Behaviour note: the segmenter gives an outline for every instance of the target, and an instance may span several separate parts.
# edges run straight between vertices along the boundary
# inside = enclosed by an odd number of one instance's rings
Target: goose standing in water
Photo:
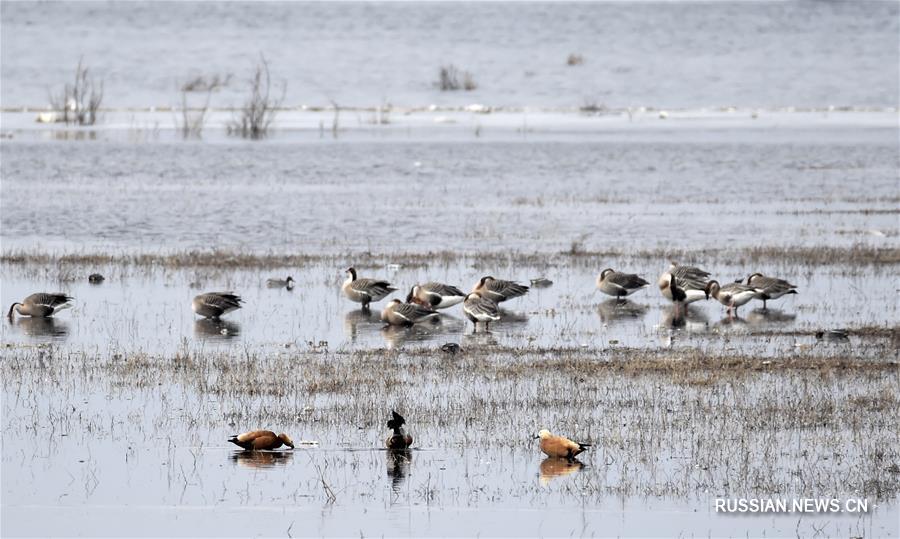
[[[648,282],[636,274],[628,274],[608,268],[601,272],[596,281],[597,288],[602,292],[608,295],[616,297],[618,300],[622,300],[629,295],[648,286]]]
[[[712,297],[716,299],[723,305],[727,307],[727,311],[730,317],[737,316],[737,309],[756,297],[758,293],[757,289],[750,286],[738,283],[728,283],[722,286],[716,281],[712,280],[707,285],[706,292]]]
[[[496,279],[491,276],[483,276],[474,287],[472,292],[477,293],[483,298],[492,300],[497,303],[500,303],[527,294],[530,287],[511,281]]]
[[[28,296],[21,302],[16,302],[11,305],[7,314],[8,318],[12,320],[15,311],[20,315],[40,318],[44,318],[51,317],[61,310],[72,307],[71,302],[74,298],[62,293],[45,293],[41,292],[32,294]]]
[[[709,299],[706,288],[710,273],[693,266],[681,266],[673,260],[668,270],[661,275],[658,281],[658,285],[663,296],[671,301],[685,305],[697,301]],[[673,295],[672,285],[675,281],[684,293],[684,299],[676,300]]]
[[[485,331],[489,331],[489,323],[500,319],[499,307],[496,302],[490,299],[483,297],[478,292],[474,292],[467,295],[463,305],[463,311],[466,316],[473,324],[475,333],[477,333],[477,323],[482,321],[485,325]]]
[[[346,270],[348,277],[342,285],[342,290],[346,297],[352,301],[362,304],[362,309],[368,312],[370,303],[379,301],[391,293],[397,290],[388,281],[365,278],[358,278],[355,268],[351,267]]]
[[[242,307],[242,298],[230,292],[211,292],[197,295],[192,302],[192,309],[196,314],[209,319],[217,319],[223,315]]]
[[[386,305],[382,312],[381,317],[382,321],[395,326],[411,326],[417,323],[436,318],[440,315],[430,308],[414,303],[403,303],[398,299],[394,299]]]
[[[688,291],[682,287],[678,278],[670,272],[664,273],[659,282],[660,288],[664,296],[669,298],[674,303],[673,325],[680,325],[687,314],[688,295]]]
[[[402,416],[395,411],[392,411],[392,418],[387,421],[387,427],[392,429],[392,435],[386,441],[386,447],[391,450],[401,450],[406,449],[412,445],[413,439],[410,435],[406,433],[403,427],[405,420]]]
[[[792,285],[787,281],[779,278],[767,277],[762,274],[757,272],[750,275],[747,279],[746,284],[756,289],[758,293],[756,299],[763,300],[763,310],[767,309],[766,301],[776,299],[788,294],[797,294],[796,285]]]
[[[574,460],[576,456],[585,451],[592,445],[590,444],[575,442],[565,437],[553,435],[546,429],[541,429],[535,439],[540,439],[540,450],[549,457],[560,458],[564,458],[570,461]]]
[[[271,450],[276,449],[284,445],[294,450],[294,444],[292,440],[288,435],[283,433],[276,435],[274,432],[266,430],[257,430],[237,435],[233,435],[228,441],[246,450]]]
[[[458,304],[464,301],[466,295],[458,288],[454,286],[435,282],[428,282],[413,286],[406,299],[407,303],[416,303],[427,306],[433,309],[444,309]]]

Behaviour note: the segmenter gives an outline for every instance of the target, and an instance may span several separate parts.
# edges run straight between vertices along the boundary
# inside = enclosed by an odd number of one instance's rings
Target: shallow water
[[[178,88],[195,75],[233,74],[232,82],[213,98],[213,106],[237,106],[243,102],[250,71],[260,53],[270,61],[274,81],[287,83],[285,104],[371,106],[384,103],[407,106],[486,104],[496,106],[581,106],[587,102],[610,106],[700,107],[711,106],[896,106],[898,93],[898,5],[894,2],[862,1],[854,2],[661,2],[497,3],[391,2],[384,3],[182,2],[176,3],[4,2],[2,6],[2,106],[44,108],[48,92],[69,80],[81,55],[93,74],[105,80],[105,105],[112,107],[181,105]],[[478,87],[474,92],[440,92],[435,86],[440,65],[452,64],[473,74]],[[568,55],[583,55],[583,66],[566,66]],[[170,54],[174,42],[179,44],[178,55]]]
[[[693,304],[683,326],[675,320],[672,306],[656,289],[655,280],[667,265],[653,266],[646,261],[604,260],[596,267],[571,266],[470,268],[437,263],[433,267],[360,269],[360,275],[387,279],[401,289],[390,297],[404,298],[412,284],[436,279],[469,290],[483,273],[524,282],[543,275],[554,282],[549,288],[532,288],[527,296],[502,303],[503,317],[486,335],[475,334],[460,305],[443,311],[439,321],[408,328],[386,328],[379,318],[387,299],[372,305],[372,313],[365,313],[339,291],[343,276],[339,269],[319,264],[272,270],[151,270],[110,273],[102,285],[92,285],[77,271],[65,271],[63,283],[52,271],[36,279],[40,269],[5,265],[1,304],[6,306],[34,291],[60,289],[76,298],[75,307],[49,320],[20,317],[1,326],[4,343],[55,343],[67,349],[104,352],[164,354],[183,349],[297,349],[366,350],[375,348],[438,347],[448,341],[474,347],[489,343],[506,347],[529,346],[553,348],[621,346],[652,349],[669,346],[763,354],[792,353],[797,346],[828,346],[812,337],[817,329],[891,325],[897,318],[896,294],[882,293],[896,287],[895,275],[887,270],[837,267],[816,271],[805,265],[787,264],[767,272],[787,278],[799,287],[799,294],[769,302],[767,312],[757,300],[739,309],[737,319],[728,317],[723,306],[713,300]],[[602,264],[637,272],[654,284],[620,303],[594,289],[594,281]],[[191,298],[203,291],[234,290],[246,301],[243,308],[214,321],[198,318],[190,309]],[[746,277],[747,267],[717,263],[702,265],[723,283]],[[265,279],[291,274],[297,282],[293,290],[267,288]]]
[[[375,140],[365,136],[344,141],[184,143],[2,142],[2,209],[0,237],[4,251],[69,252],[165,252],[195,249],[262,253],[457,252],[558,252],[577,247],[592,251],[640,249],[722,250],[754,246],[850,246],[858,243],[880,247],[898,246],[896,171],[898,166],[896,130],[832,127],[818,132],[746,129],[728,133],[681,129],[631,133],[628,141],[546,135],[530,139],[482,141],[476,138],[448,141]],[[42,211],[53,219],[34,219],[34,200],[40,200]]]

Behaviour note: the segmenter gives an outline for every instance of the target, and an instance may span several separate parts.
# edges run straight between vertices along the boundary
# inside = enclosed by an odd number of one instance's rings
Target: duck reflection
[[[599,303],[597,310],[601,322],[608,324],[623,321],[636,320],[641,318],[648,312],[648,306],[637,304],[630,300],[626,300],[620,301],[616,299],[610,299]]]
[[[373,333],[381,328],[383,325],[380,320],[380,315],[369,311],[357,310],[353,310],[346,313],[344,319],[344,330],[346,337],[355,342],[361,332]]]
[[[194,326],[194,335],[200,338],[215,340],[230,340],[240,335],[240,325],[233,321],[202,318],[195,321]]]
[[[746,317],[746,321],[749,325],[756,326],[784,326],[792,324],[795,320],[796,314],[790,313],[786,313],[780,310],[772,309],[766,309],[758,308],[749,312]]]
[[[277,465],[284,465],[291,461],[293,457],[293,452],[289,451],[238,451],[230,454],[230,458],[234,464],[242,467],[253,468],[271,468]]]
[[[403,482],[408,475],[413,453],[408,449],[403,450],[388,450],[386,454],[387,475],[391,480],[391,487],[394,492],[398,493]]]
[[[50,317],[19,317],[10,322],[16,329],[29,336],[54,341],[63,341],[68,336],[69,330],[66,322]]]
[[[540,485],[547,486],[555,478],[572,474],[581,471],[584,466],[579,460],[575,459],[571,461],[565,458],[547,457],[540,463]]]

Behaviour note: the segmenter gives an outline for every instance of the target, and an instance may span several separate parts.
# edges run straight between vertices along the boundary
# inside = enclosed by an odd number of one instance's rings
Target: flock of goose
[[[464,315],[471,321],[476,333],[480,322],[488,331],[491,322],[499,321],[502,315],[499,304],[527,294],[530,287],[513,281],[484,276],[476,283],[471,292],[465,293],[455,286],[437,282],[419,283],[411,288],[404,301],[394,298],[381,311],[381,320],[390,326],[409,326],[435,319],[441,310],[461,304]],[[699,268],[673,263],[659,278],[658,287],[664,297],[674,303],[676,318],[685,315],[687,304],[712,298],[725,306],[730,317],[736,316],[738,308],[753,300],[761,300],[766,310],[767,301],[797,293],[796,286],[783,279],[753,273],[745,280],[722,284],[710,278],[710,273]],[[369,312],[371,303],[380,301],[399,289],[386,280],[360,277],[352,266],[346,270],[348,276],[340,289],[349,300],[361,304],[363,311]],[[62,293],[41,293],[31,294],[21,302],[15,302],[10,306],[7,316],[12,319],[14,313],[32,317],[49,317],[70,306],[74,298]],[[637,275],[606,268],[597,276],[596,287],[601,292],[621,300],[649,286],[649,282]],[[215,319],[242,307],[243,299],[232,292],[208,292],[193,297],[192,310],[200,317]],[[285,279],[268,279],[267,286],[291,288],[295,285],[292,276]],[[550,281],[540,279],[532,282],[536,286]]]

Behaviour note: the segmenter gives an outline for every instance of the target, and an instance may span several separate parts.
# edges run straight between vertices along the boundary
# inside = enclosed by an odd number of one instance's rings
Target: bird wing
[[[464,304],[465,309],[474,315],[485,315],[496,319],[499,318],[499,308],[496,302],[488,298],[474,296],[466,300]]]
[[[53,308],[66,304],[73,299],[75,299],[62,293],[36,293],[28,296],[23,303]]]
[[[485,283],[487,290],[491,292],[509,299],[521,296],[527,293],[529,289],[529,287],[515,282],[495,279]]]
[[[350,288],[358,292],[369,294],[377,294],[386,295],[391,292],[396,290],[388,281],[364,278],[358,278],[350,283]]]
[[[411,303],[401,303],[395,305],[393,308],[395,313],[412,322],[414,322],[435,313],[436,312],[419,304]]]
[[[454,286],[435,282],[428,282],[421,285],[419,288],[430,295],[437,295],[442,297],[449,296],[465,296],[465,294],[458,288]]]
[[[635,274],[629,274],[617,272],[614,272],[606,277],[608,282],[625,290],[630,290],[649,285],[647,281]]]
[[[219,308],[223,310],[228,309],[236,309],[241,307],[242,298],[230,292],[211,292],[199,296],[198,299],[201,303],[209,307]]]

